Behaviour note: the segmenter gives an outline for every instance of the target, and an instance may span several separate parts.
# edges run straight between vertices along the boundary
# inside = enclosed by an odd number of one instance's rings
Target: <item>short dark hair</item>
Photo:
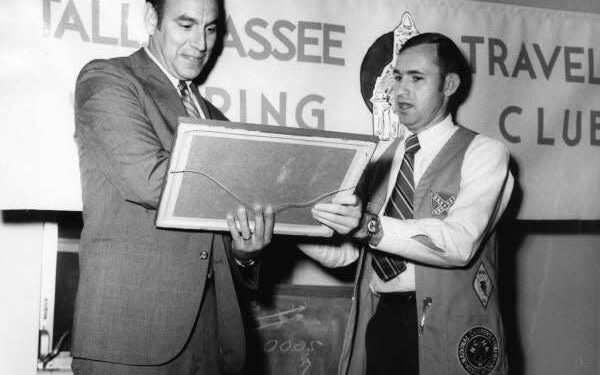
[[[465,101],[469,94],[472,83],[472,74],[467,59],[457,45],[448,37],[442,34],[430,32],[419,34],[407,40],[400,49],[399,54],[412,47],[425,44],[432,44],[436,45],[437,57],[437,63],[440,70],[442,81],[450,73],[454,73],[458,75],[460,79],[460,85],[456,92],[451,97],[449,103],[449,109],[453,116],[455,116],[457,108]]]
[[[164,12],[164,8],[166,0],[146,0],[146,2],[151,4],[157,14],[157,27],[159,28],[161,27],[161,23],[163,16]]]
[[[164,10],[166,3],[169,0],[146,0],[146,2],[151,4],[151,5],[155,10],[157,14],[157,27],[160,28],[164,13]],[[224,9],[223,8],[223,5],[222,0],[217,0],[217,4],[218,4],[220,10]],[[222,26],[221,24],[222,20],[220,20],[220,26]]]

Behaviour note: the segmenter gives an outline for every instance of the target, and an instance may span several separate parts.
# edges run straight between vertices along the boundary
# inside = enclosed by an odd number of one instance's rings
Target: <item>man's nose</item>
[[[190,44],[195,48],[201,51],[205,51],[207,47],[206,36],[205,31],[200,28],[197,29],[192,35],[190,39]]]
[[[392,95],[402,95],[407,93],[408,91],[408,86],[406,80],[407,79],[399,79],[401,80],[396,80],[393,86],[392,87]]]

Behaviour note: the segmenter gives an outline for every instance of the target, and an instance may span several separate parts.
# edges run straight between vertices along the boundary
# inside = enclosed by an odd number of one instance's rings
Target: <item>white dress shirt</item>
[[[507,174],[509,155],[507,150],[500,142],[482,135],[477,135],[467,149],[461,169],[461,178],[460,189],[455,202],[444,219],[432,218],[401,220],[383,215],[385,204],[380,213],[381,226],[383,233],[381,240],[373,249],[403,256],[408,260],[406,272],[385,283],[376,276],[371,281],[371,288],[376,292],[408,291],[415,290],[415,269],[412,261],[444,267],[454,267],[466,265],[474,254],[488,230],[496,223],[505,208],[512,190],[513,179],[510,175],[502,198],[502,203],[497,215],[494,211],[498,200],[501,196]],[[415,186],[438,153],[458,128],[448,116],[442,121],[418,134],[421,149],[415,154],[414,169]],[[300,244],[298,248],[327,267],[337,267],[346,265],[356,260],[360,250],[350,240],[338,246]],[[389,176],[397,176],[404,153],[404,143],[396,151]],[[390,196],[396,179],[390,177],[386,201]],[[411,134],[405,131],[404,138]]]

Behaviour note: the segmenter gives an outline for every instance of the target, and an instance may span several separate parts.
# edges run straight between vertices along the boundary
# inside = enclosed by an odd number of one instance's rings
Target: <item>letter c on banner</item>
[[[520,115],[522,113],[522,109],[517,106],[510,106],[505,108],[500,115],[499,121],[499,125],[500,131],[504,138],[508,141],[512,143],[520,143],[521,140],[519,136],[514,136],[509,133],[506,128],[506,124],[505,122],[508,115],[512,113],[516,113]]]

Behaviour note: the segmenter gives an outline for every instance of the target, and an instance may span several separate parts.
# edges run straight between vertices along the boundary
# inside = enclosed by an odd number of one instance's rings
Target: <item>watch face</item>
[[[376,217],[374,217],[369,220],[367,224],[367,229],[369,233],[369,234],[373,234],[377,232],[379,229],[379,223]]]

